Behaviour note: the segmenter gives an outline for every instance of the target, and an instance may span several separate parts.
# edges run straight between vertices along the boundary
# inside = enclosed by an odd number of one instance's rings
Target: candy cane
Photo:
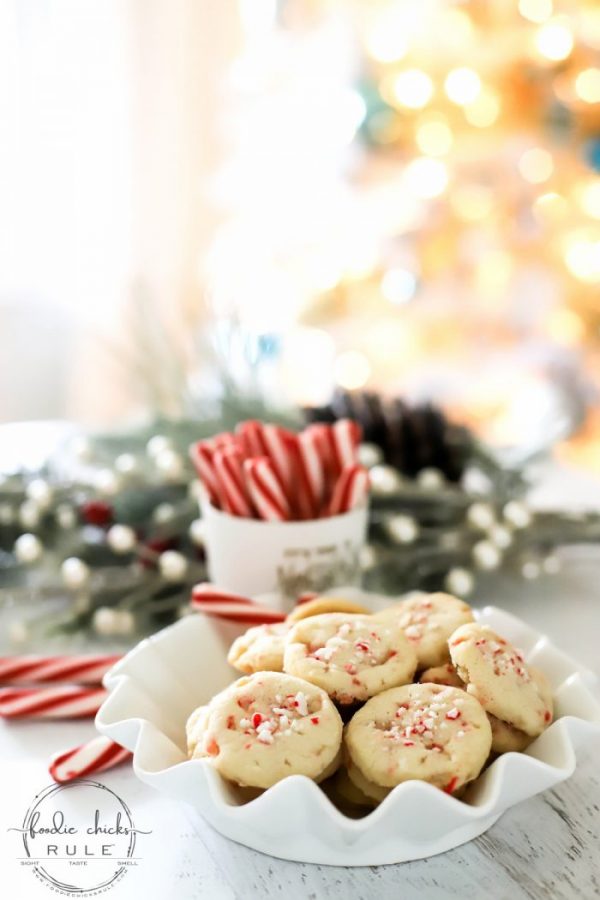
[[[318,517],[325,495],[326,483],[325,465],[321,449],[321,440],[316,432],[307,430],[299,434],[296,442],[299,480],[299,493],[302,498],[301,505],[307,513],[306,518],[314,518]]]
[[[275,472],[280,482],[281,486],[289,502],[294,492],[294,478],[295,474],[294,457],[294,448],[297,436],[283,428],[272,424],[268,424],[263,427],[263,439],[267,450],[267,454],[272,463]]]
[[[357,452],[360,441],[361,433],[361,428],[356,422],[350,419],[338,419],[332,427],[334,447],[337,459],[340,470],[357,463]]]
[[[332,516],[344,513],[363,505],[366,501],[369,485],[369,477],[368,472],[364,467],[355,465],[344,468],[336,484],[328,510],[328,515]]]
[[[12,719],[17,718],[69,718],[94,717],[107,695],[107,691],[101,688],[73,686],[54,686],[39,688],[0,688],[0,717]]]
[[[214,455],[214,466],[219,482],[223,508],[232,515],[249,518],[253,518],[253,511],[242,467],[242,455],[240,450],[236,447],[230,445],[216,451]]]
[[[196,611],[225,620],[241,623],[260,624],[276,623],[284,621],[286,617],[284,613],[257,604],[248,598],[231,592],[220,590],[207,583],[202,583],[192,588],[191,606]]]
[[[253,504],[257,511],[260,518],[270,521],[288,521],[291,517],[290,505],[282,489],[271,462],[266,456],[258,459],[246,459],[243,464],[246,481]]]
[[[236,436],[244,449],[244,455],[248,458],[265,456],[268,452],[263,433],[263,426],[260,422],[252,420],[248,420],[240,423],[236,427]]]
[[[63,783],[111,768],[131,758],[132,754],[127,750],[107,737],[100,735],[87,742],[66,751],[61,752],[52,757],[49,767],[49,773],[56,782]]]
[[[333,431],[331,425],[320,423],[318,424],[313,424],[304,429],[303,435],[310,435],[319,455],[323,469],[325,481],[325,496],[329,495],[333,489],[335,480],[339,473],[339,469],[333,436]]]
[[[220,491],[218,479],[214,467],[214,448],[206,441],[200,441],[190,447],[190,457],[198,475],[205,487],[209,496],[211,503],[215,506],[220,506]]]
[[[234,435],[228,432],[221,432],[211,438],[211,444],[214,450],[228,447],[235,447],[238,443]]]
[[[104,675],[121,657],[117,655],[37,656],[33,654],[24,656],[0,657],[0,683],[26,684],[30,683],[65,682],[73,682],[79,684],[100,684]]]

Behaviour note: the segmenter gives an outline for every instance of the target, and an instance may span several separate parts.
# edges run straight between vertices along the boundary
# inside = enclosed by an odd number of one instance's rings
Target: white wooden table
[[[127,766],[97,777],[130,805],[137,826],[153,831],[140,842],[142,860],[106,895],[117,900],[162,900],[169,895],[181,900],[297,900],[399,898],[491,898],[498,900],[525,898],[561,900],[588,899],[600,895],[600,739],[579,753],[579,767],[570,781],[509,811],[485,835],[464,846],[437,857],[397,866],[356,869],[297,864],[270,858],[218,836],[192,809],[168,800],[138,781]],[[600,551],[570,552],[560,575],[528,585],[507,582],[492,592],[482,587],[477,601],[497,604],[521,616],[600,676]],[[52,896],[47,887],[17,865],[15,837],[5,829],[21,819],[34,794],[49,783],[46,767],[48,755],[90,737],[90,724],[0,723],[0,897],[12,900],[35,900]]]

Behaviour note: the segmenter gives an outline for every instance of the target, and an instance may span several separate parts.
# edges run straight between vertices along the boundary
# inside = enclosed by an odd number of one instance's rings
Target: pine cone
[[[340,418],[353,418],[363,427],[363,441],[380,446],[385,462],[410,477],[415,477],[423,468],[434,467],[440,470],[449,481],[459,481],[471,454],[472,440],[470,433],[466,428],[451,423],[440,409],[429,403],[410,406],[399,398],[389,400],[371,392],[338,392],[327,406],[307,408],[303,411],[309,422],[333,422]]]

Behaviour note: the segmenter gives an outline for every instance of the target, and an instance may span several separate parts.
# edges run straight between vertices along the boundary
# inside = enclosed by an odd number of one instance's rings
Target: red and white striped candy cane
[[[121,657],[117,655],[104,655],[44,656],[33,655],[0,657],[0,683],[23,684],[57,682],[68,682],[80,684],[100,684],[104,675]]]
[[[112,768],[130,759],[132,755],[129,751],[105,736],[99,735],[83,744],[57,754],[52,758],[49,767],[49,773],[54,780],[59,783],[64,783]]]
[[[221,590],[208,583],[202,583],[192,588],[191,606],[196,611],[225,620],[239,623],[252,624],[270,624],[284,621],[286,617],[284,613],[257,604],[249,598],[227,591]]]
[[[254,420],[248,420],[238,424],[235,430],[237,439],[241,444],[243,448],[245,457],[250,458],[268,455],[268,452],[264,437],[262,423]]]
[[[340,470],[357,463],[357,455],[362,431],[358,423],[350,419],[338,419],[332,427],[334,446],[339,468]]]
[[[303,434],[310,435],[319,454],[323,468],[325,481],[325,496],[329,496],[333,489],[335,480],[339,473],[339,468],[333,436],[333,431],[330,425],[323,423],[315,423],[304,429]]]
[[[363,466],[353,465],[343,469],[335,486],[328,510],[328,515],[332,516],[342,514],[365,504],[367,498],[369,486],[369,473]]]
[[[107,695],[107,691],[101,688],[66,685],[67,686],[57,686],[37,688],[0,688],[0,717],[11,719],[24,718],[38,718],[45,719],[94,717]]]
[[[297,450],[299,493],[302,498],[301,507],[305,518],[318,518],[324,500],[326,487],[326,471],[321,446],[321,440],[315,431],[306,430],[298,435],[296,446]]]
[[[242,466],[242,453],[238,448],[232,445],[228,445],[216,451],[214,455],[214,465],[219,483],[223,509],[235,516],[252,518],[254,514]]]
[[[213,450],[229,447],[235,447],[239,445],[235,435],[228,432],[222,432],[213,436],[210,440]]]
[[[279,426],[267,423],[263,428],[263,439],[267,449],[267,455],[271,461],[282,488],[290,503],[294,490],[295,465],[294,460],[294,446],[296,442],[296,435]]]
[[[220,495],[219,484],[214,465],[214,449],[208,441],[200,441],[190,447],[190,457],[198,475],[205,487],[211,502],[214,506],[220,506]]]
[[[254,459],[246,459],[243,464],[246,481],[253,504],[261,519],[269,521],[286,521],[291,519],[291,510],[289,502],[283,491],[271,461],[266,457]]]

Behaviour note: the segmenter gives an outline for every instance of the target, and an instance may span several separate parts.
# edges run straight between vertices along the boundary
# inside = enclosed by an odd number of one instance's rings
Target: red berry
[[[143,544],[146,548],[155,553],[160,554],[168,550],[176,549],[177,545],[177,540],[173,538],[167,539],[161,539],[155,538],[147,541]]]
[[[108,503],[101,500],[89,500],[80,506],[80,512],[83,519],[87,524],[102,527],[109,525],[112,521],[113,517],[113,507]]]

